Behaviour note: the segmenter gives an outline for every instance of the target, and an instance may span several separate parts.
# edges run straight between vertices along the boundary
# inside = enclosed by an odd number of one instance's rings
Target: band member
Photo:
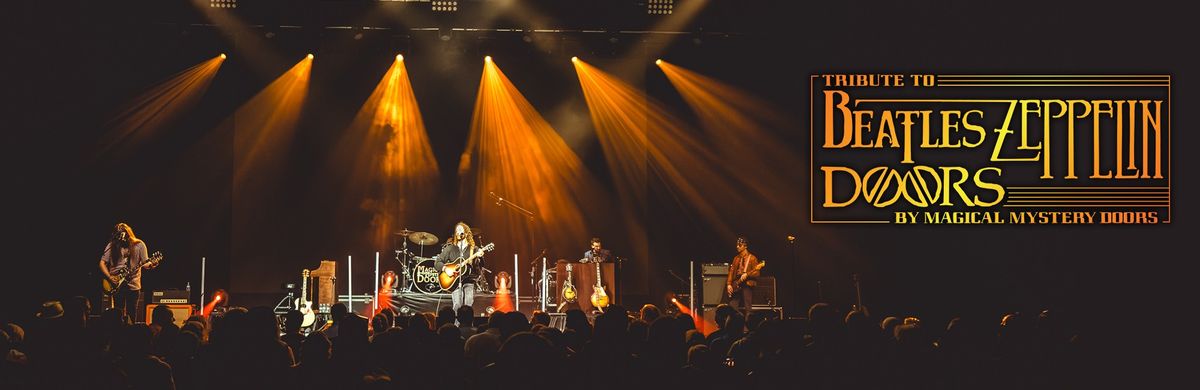
[[[581,262],[606,262],[611,261],[611,253],[608,249],[603,249],[601,241],[599,237],[593,237],[591,240],[590,249],[585,252]]]
[[[447,240],[441,251],[434,259],[436,267],[446,272],[445,265],[453,262],[460,258],[469,258],[472,253],[476,253],[476,245],[470,228],[465,222],[458,222],[455,226],[453,237]],[[475,292],[475,283],[480,271],[482,259],[477,254],[475,259],[468,263],[470,265],[459,269],[463,272],[455,289],[451,291],[452,303],[451,309],[456,310],[462,306],[472,306]]]
[[[727,291],[731,305],[736,304],[737,309],[743,311],[743,315],[749,315],[753,294],[753,288],[756,284],[756,278],[760,275],[759,261],[757,257],[748,251],[747,240],[742,237],[738,237],[736,243],[737,254],[731,262],[727,278]]]
[[[114,228],[113,234],[109,242],[106,246],[99,262],[99,267],[102,274],[110,283],[115,285],[116,292],[111,298],[110,307],[115,309],[127,315],[136,322],[140,318],[139,309],[142,303],[141,286],[141,269],[146,268],[154,268],[154,263],[147,262],[148,258],[148,252],[146,243],[136,237],[130,226],[124,223],[118,223]],[[121,274],[126,276],[124,281],[117,285],[118,279]]]

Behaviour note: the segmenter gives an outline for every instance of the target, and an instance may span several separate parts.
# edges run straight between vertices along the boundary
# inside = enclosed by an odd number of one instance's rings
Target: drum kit
[[[404,229],[393,234],[403,241],[397,245],[401,248],[396,250],[396,261],[400,263],[402,268],[400,286],[400,292],[408,293],[415,289],[419,292],[429,294],[444,292],[438,281],[438,275],[441,270],[437,269],[433,258],[424,256],[425,247],[437,245],[440,241],[438,237],[431,233]],[[491,292],[484,274],[492,272],[484,266],[476,283],[476,291],[484,293]],[[472,229],[472,234],[478,243],[482,234],[480,229]],[[410,242],[418,246],[417,254],[413,254],[408,247]]]

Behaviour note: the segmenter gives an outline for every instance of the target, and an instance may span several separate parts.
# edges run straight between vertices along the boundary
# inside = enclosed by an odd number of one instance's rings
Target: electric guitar
[[[300,297],[295,300],[295,305],[303,316],[301,327],[304,328],[310,327],[315,321],[315,314],[312,308],[312,301],[309,299],[307,289],[307,282],[311,272],[307,269],[302,270],[302,287]]]
[[[562,291],[562,295],[565,301],[569,303],[573,303],[577,301],[577,296],[578,292],[572,283],[572,266],[569,262],[566,265],[567,276]]]
[[[128,266],[114,270],[110,270],[109,274],[113,276],[114,280],[104,279],[102,285],[104,293],[111,297],[116,294],[125,283],[131,273]],[[161,251],[155,251],[140,267],[147,268],[156,266],[163,258]]]
[[[759,271],[765,266],[766,262],[761,260],[755,267],[747,272],[741,274],[734,282],[728,292],[729,296],[732,297],[734,293],[741,289],[748,279],[748,275]]]
[[[473,254],[466,258],[460,257],[451,263],[444,265],[442,271],[438,274],[439,283],[443,289],[450,289],[454,284],[468,269],[473,263],[475,259],[482,255],[483,253],[494,249],[494,243],[490,243],[485,246],[476,250]]]
[[[602,284],[601,271],[599,262],[594,262],[596,270],[596,284],[594,287],[592,295],[590,300],[593,306],[603,312],[603,308],[609,306],[610,302]]]

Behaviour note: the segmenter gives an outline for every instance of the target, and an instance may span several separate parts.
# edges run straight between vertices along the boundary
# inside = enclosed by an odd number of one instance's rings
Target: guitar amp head
[[[167,304],[190,304],[190,290],[167,289],[169,290],[157,291],[152,291],[150,299],[150,304],[156,304],[160,303]]]
[[[701,275],[725,275],[729,272],[730,263],[705,263],[701,265]]]

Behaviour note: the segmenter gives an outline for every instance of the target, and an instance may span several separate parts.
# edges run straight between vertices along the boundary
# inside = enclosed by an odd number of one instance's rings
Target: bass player
[[[753,290],[762,267],[758,258],[748,250],[748,241],[743,237],[738,237],[736,241],[737,254],[732,261],[728,272],[726,289],[729,299],[729,303],[742,311],[745,316],[749,315],[752,302]]]

